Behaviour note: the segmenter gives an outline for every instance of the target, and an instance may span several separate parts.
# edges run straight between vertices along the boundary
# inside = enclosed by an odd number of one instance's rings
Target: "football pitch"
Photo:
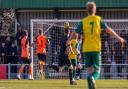
[[[87,89],[87,84],[85,80],[78,80],[77,83],[79,84],[75,85],[69,85],[69,84],[68,80],[58,80],[54,79],[56,80],[0,80],[0,89]],[[128,80],[98,80],[97,83],[97,89],[128,89]]]

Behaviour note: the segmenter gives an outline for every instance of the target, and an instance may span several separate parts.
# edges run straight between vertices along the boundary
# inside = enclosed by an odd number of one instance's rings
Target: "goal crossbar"
[[[37,22],[38,20],[39,24],[41,22],[80,22],[82,20],[78,19],[72,19],[74,20],[65,19],[31,19],[31,22]],[[121,21],[125,22],[128,22],[128,19],[104,19],[105,22],[123,22]]]

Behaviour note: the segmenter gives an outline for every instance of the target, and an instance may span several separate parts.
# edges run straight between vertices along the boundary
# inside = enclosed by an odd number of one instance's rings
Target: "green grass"
[[[85,80],[78,80],[77,83],[79,84],[75,85],[71,85],[73,86],[69,85],[69,84],[68,80],[0,80],[0,89],[87,89],[87,84]],[[97,89],[128,89],[128,80],[99,80],[95,83],[97,83]]]

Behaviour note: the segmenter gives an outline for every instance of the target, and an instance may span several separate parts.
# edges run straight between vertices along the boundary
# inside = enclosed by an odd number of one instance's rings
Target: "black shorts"
[[[59,65],[60,67],[65,65],[70,66],[71,66],[71,61],[69,59],[67,54],[60,54],[59,57]]]
[[[25,64],[30,64],[31,62],[31,60],[27,58],[23,58],[22,56],[21,60],[22,58],[22,63]]]
[[[38,60],[41,61],[46,61],[46,54],[38,54]]]

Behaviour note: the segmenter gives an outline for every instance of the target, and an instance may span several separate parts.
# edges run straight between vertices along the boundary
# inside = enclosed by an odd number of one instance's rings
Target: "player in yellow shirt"
[[[79,33],[83,32],[83,45],[82,50],[84,54],[83,53],[85,64],[86,69],[87,67],[88,77],[87,75],[88,88],[91,89],[96,89],[95,79],[96,81],[99,77],[100,73],[101,57],[101,32],[104,31],[105,31],[110,34],[116,37],[122,44],[122,46],[124,42],[125,42],[123,38],[118,35],[108,26],[105,23],[102,19],[101,17],[96,15],[96,4],[93,2],[88,2],[87,5],[88,16],[82,19],[82,20],[79,24],[76,30],[71,35],[71,36],[67,42],[67,46],[69,44],[71,39],[72,39],[74,35],[78,35]]]
[[[68,53],[68,57],[72,64],[73,68],[73,77],[74,81],[76,78],[76,74],[77,60],[77,54],[80,53],[77,48],[78,46],[77,47],[78,43],[78,40],[77,42],[78,36],[74,36],[72,40],[70,42],[70,51]]]

